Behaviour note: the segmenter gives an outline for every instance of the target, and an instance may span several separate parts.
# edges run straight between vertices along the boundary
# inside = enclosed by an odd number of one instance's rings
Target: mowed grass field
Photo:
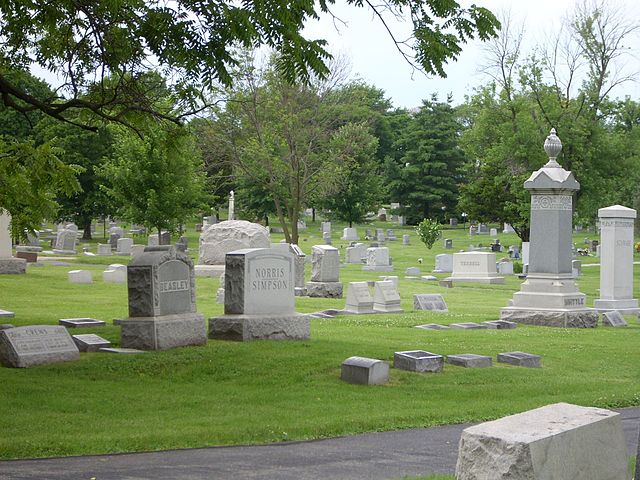
[[[640,325],[635,317],[627,317],[627,328],[566,329],[520,326],[514,330],[430,331],[413,328],[420,324],[494,320],[522,282],[515,276],[508,277],[505,285],[465,284],[448,290],[433,282],[403,279],[406,267],[417,266],[427,275],[434,267],[434,255],[445,252],[441,241],[429,252],[410,227],[379,223],[369,227],[394,228],[398,241],[386,243],[390,248],[405,313],[350,316],[311,320],[311,340],[290,342],[262,341],[242,343],[209,340],[208,345],[128,356],[99,353],[82,354],[80,361],[23,369],[0,368],[0,459],[141,451],[324,438],[365,432],[489,420],[559,401],[589,406],[616,407],[640,405]],[[119,328],[110,323],[127,315],[127,286],[102,283],[104,263],[127,263],[127,257],[80,257],[81,267],[93,271],[93,285],[71,285],[66,272],[79,266],[29,266],[26,276],[0,276],[0,308],[16,312],[14,325],[57,324],[58,318],[91,317],[108,321],[107,327],[71,330],[71,333],[96,333],[119,345]],[[392,363],[394,351],[421,349],[440,354],[473,353],[493,356],[494,367],[474,370],[446,365],[443,374],[419,374],[392,369],[388,385],[369,387],[346,384],[340,380],[340,362],[353,355],[379,358]],[[214,303],[218,280],[197,278],[198,311],[209,317],[221,314],[224,306]],[[526,369],[495,363],[497,353],[516,350],[543,355],[543,369]],[[413,311],[414,293],[442,293],[450,312]],[[599,268],[584,266],[579,283],[591,306],[598,296]],[[296,298],[299,313],[343,307],[346,299]],[[443,238],[453,238],[454,252],[479,243],[489,244],[489,236],[470,237],[465,229],[444,230]],[[345,287],[351,281],[379,279],[379,272],[363,272],[360,265],[348,265],[340,270]],[[301,235],[300,247],[307,253],[322,239],[317,224]],[[341,229],[334,225],[333,242],[343,252],[347,243],[339,240]],[[498,234],[504,246],[519,243],[515,235]],[[189,237],[193,255],[197,256],[197,235],[190,228]],[[599,238],[587,232],[575,236],[576,245],[582,248],[584,237]],[[411,246],[403,246],[401,239],[406,232],[411,235]],[[595,257],[582,257],[583,264],[599,262]],[[635,296],[640,297],[639,279],[636,273]],[[274,234],[273,241],[279,241],[283,235]]]

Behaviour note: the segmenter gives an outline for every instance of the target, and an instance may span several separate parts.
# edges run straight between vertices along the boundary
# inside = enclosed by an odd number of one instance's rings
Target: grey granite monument
[[[26,271],[26,260],[22,258],[14,258],[12,255],[12,245],[10,224],[11,218],[7,212],[0,212],[0,274],[24,274]]]
[[[204,317],[196,312],[196,297],[194,268],[192,260],[185,254],[168,245],[167,246],[147,247],[142,254],[132,260],[127,267],[127,274],[129,309],[129,318],[121,320],[121,347],[145,350],[160,350],[183,346],[207,344],[206,327]]]
[[[524,186],[531,194],[530,245],[528,275],[519,292],[514,294],[511,306],[502,309],[500,319],[528,324],[561,327],[596,327],[598,318],[597,311],[586,306],[586,295],[579,292],[572,271],[572,195],[581,188],[571,172],[564,170],[555,160],[563,147],[553,128],[544,145],[545,150],[549,157],[548,163],[529,177]]]
[[[339,252],[337,248],[326,245],[314,245],[312,248],[312,270],[310,282],[305,283],[308,297],[335,298],[342,298],[343,292],[343,285],[339,280],[339,269],[340,263]]]
[[[80,355],[77,347],[65,327],[50,325],[33,325],[0,330],[0,363],[8,367],[21,368],[79,359]]]

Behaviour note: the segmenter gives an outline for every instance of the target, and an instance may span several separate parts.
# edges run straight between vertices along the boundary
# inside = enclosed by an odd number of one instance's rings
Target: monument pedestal
[[[611,311],[617,311],[624,315],[640,315],[640,308],[637,299],[596,299],[594,302],[594,307],[599,313],[603,313]]]
[[[213,317],[209,319],[209,338],[213,339],[239,341],[264,340],[305,340],[310,338],[310,321],[308,316],[303,314],[277,315],[226,315],[219,317]]]
[[[500,277],[496,275],[496,276],[477,277],[475,276],[454,276],[448,277],[443,280],[447,281],[469,283],[495,284],[504,284],[505,282],[504,277]]]
[[[324,298],[342,298],[343,294],[343,284],[340,282],[316,282],[312,281],[306,283],[307,296],[311,297]]]
[[[27,263],[25,259],[9,257],[10,258],[0,258],[0,274],[22,274],[26,273],[26,263]]]
[[[196,345],[205,345],[207,341],[206,326],[203,315],[196,313],[189,313],[150,317],[131,317],[121,321],[121,347],[143,350],[163,350],[178,347]]]

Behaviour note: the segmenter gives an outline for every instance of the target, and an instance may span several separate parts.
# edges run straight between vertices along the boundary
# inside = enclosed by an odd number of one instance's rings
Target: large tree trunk
[[[91,220],[89,220],[89,222],[84,224],[83,229],[83,234],[82,239],[85,240],[91,240],[92,238],[91,225]]]

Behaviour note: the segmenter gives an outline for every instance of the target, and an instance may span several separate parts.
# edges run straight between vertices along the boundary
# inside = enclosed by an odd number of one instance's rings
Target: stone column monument
[[[231,190],[230,193],[228,209],[228,220],[235,220],[235,195],[233,190]]]
[[[12,255],[12,244],[10,223],[11,221],[11,216],[6,212],[0,212],[0,274],[22,274],[26,273],[26,260],[21,258],[14,258]]]
[[[512,304],[501,311],[500,319],[528,324],[562,327],[593,327],[597,325],[598,315],[596,310],[586,307],[586,296],[579,292],[572,273],[572,204],[573,194],[579,190],[580,186],[571,172],[565,170],[555,160],[563,147],[553,128],[543,145],[550,159],[542,168],[532,174],[524,184],[525,188],[531,192],[530,244],[528,277],[521,287],[521,291],[514,294]]]
[[[600,223],[601,239],[600,298],[594,301],[594,307],[600,312],[616,310],[624,314],[637,315],[640,311],[638,304],[638,300],[633,298],[633,259],[634,237],[634,220],[636,216],[636,210],[619,205],[615,205],[610,207],[598,209]]]

